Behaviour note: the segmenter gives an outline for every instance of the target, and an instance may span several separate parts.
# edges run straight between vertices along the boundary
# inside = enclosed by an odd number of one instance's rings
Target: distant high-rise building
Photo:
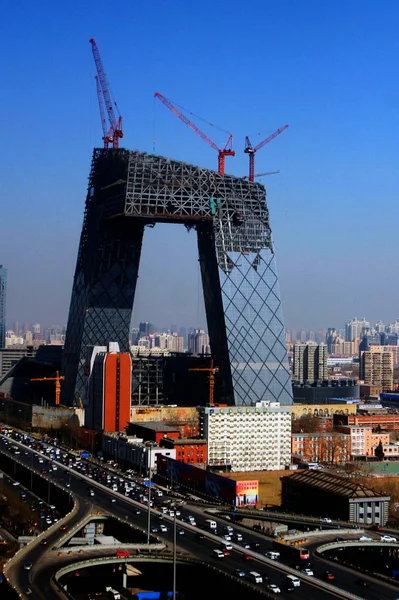
[[[349,342],[362,337],[363,334],[367,332],[370,327],[370,322],[366,321],[364,317],[362,319],[358,319],[355,317],[345,324],[345,340]]]
[[[210,347],[209,336],[204,330],[200,329],[196,329],[193,333],[188,334],[188,351],[194,354],[210,354]]]
[[[6,302],[7,280],[7,270],[0,264],[0,349],[5,347],[6,321]]]
[[[13,330],[16,336],[19,336],[20,332],[20,325],[18,321],[14,321],[13,326]]]
[[[393,389],[393,353],[385,351],[385,346],[370,346],[370,349],[360,353],[360,364],[359,375],[366,385],[377,386],[381,386],[383,390],[389,391]]]
[[[312,342],[308,342],[304,344],[297,342],[293,348],[293,376],[294,380],[302,383],[306,381],[312,383],[319,380],[323,380],[327,379],[327,357],[328,359],[327,345],[323,343],[319,344]]]
[[[384,323],[380,320],[375,324],[375,329],[377,333],[381,333],[385,332],[385,327]]]
[[[388,325],[387,330],[388,333],[399,333],[399,319],[396,319],[394,322]]]
[[[178,332],[178,328],[177,324],[172,324],[171,327],[171,333],[176,333]]]
[[[337,337],[336,329],[334,328],[328,328],[325,341],[327,345],[328,352],[332,354],[332,345],[334,344]]]

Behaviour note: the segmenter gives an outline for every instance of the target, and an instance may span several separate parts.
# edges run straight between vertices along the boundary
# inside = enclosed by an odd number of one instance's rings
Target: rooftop
[[[353,479],[349,479],[321,471],[308,470],[294,473],[293,475],[282,477],[282,480],[288,480],[291,482],[296,482],[307,485],[310,487],[320,489],[332,494],[349,498],[372,498],[384,496],[384,494],[376,492],[374,490],[354,481]]]
[[[131,422],[131,425],[137,426],[152,430],[158,432],[179,432],[179,429],[176,427],[172,427],[169,425],[165,424],[165,422],[159,421],[152,421],[148,422]]]
[[[207,443],[205,439],[185,438],[179,439],[171,439],[170,441],[175,445],[188,445],[205,444]]]

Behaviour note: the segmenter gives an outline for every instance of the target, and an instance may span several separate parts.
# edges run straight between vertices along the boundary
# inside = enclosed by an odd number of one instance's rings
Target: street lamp
[[[172,504],[174,511],[174,519],[173,524],[174,522],[173,533],[173,600],[176,600],[176,547],[177,543],[176,524],[176,505]]]
[[[151,459],[151,450],[155,443],[151,441],[147,441],[144,445],[145,445],[147,453],[148,478],[148,508],[147,531],[147,544],[150,545],[150,538],[151,516]]]

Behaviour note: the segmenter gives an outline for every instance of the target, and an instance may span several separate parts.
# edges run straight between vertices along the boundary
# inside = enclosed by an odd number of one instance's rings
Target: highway
[[[269,575],[272,583],[280,584],[284,577],[279,568],[279,563],[274,564],[259,555],[260,561],[255,558],[247,561],[243,559],[242,552],[232,551],[230,555],[222,559],[211,557],[212,550],[221,546],[210,539],[198,539],[198,530],[205,520],[202,510],[192,505],[185,505],[181,509],[181,514],[178,519],[179,530],[186,530],[183,535],[178,534],[178,548],[190,553],[197,558],[231,574],[236,567],[247,571],[254,570]],[[120,498],[113,504],[110,497],[118,495],[108,489],[104,489],[89,479],[76,472],[64,469],[58,464],[58,469],[46,475],[52,480],[64,485],[68,482],[71,491],[80,500],[79,519],[91,506],[92,502],[103,511],[125,520],[134,526],[145,530],[147,523],[147,511],[142,504],[126,498]],[[336,583],[339,588],[368,600],[386,600],[398,598],[398,588],[370,579],[370,587],[366,589],[360,588],[355,582],[359,575],[348,569],[336,565],[332,568],[329,564],[312,556],[312,567],[317,578],[321,578],[326,568],[333,570],[336,576]],[[47,565],[44,578],[39,567],[35,567],[31,572],[23,572],[23,567],[19,566],[18,579],[23,587],[32,582],[34,586],[40,585],[40,591],[46,589],[46,600],[50,597]],[[318,588],[303,578],[301,586],[294,591],[297,598],[331,598],[337,596],[332,592]],[[271,540],[260,534],[235,526],[237,532],[241,531],[245,541],[252,543],[257,542],[262,545],[257,554],[262,553],[271,548]],[[172,518],[164,517],[162,523],[168,522],[168,533],[153,533],[171,547],[172,543]],[[32,554],[27,560],[36,563],[47,547],[40,546],[32,549]],[[18,455],[18,460],[31,467],[32,462],[31,449]],[[181,522],[181,518],[187,518],[190,514],[196,516],[197,528],[190,527],[187,523]],[[53,546],[60,534],[56,527],[49,540],[49,547]],[[88,498],[88,484],[96,489],[94,497]],[[153,527],[161,523],[154,514]],[[168,499],[164,497],[156,500],[162,504]],[[2,452],[9,454],[8,448],[0,447]],[[222,521],[216,518],[222,529]],[[247,553],[256,554],[250,549]],[[56,571],[56,560],[53,566]],[[101,469],[106,470],[105,464]],[[282,593],[283,598],[287,595]]]

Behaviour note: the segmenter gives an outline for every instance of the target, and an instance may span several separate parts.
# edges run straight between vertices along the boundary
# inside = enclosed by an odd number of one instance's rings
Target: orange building
[[[89,381],[89,404],[86,408],[85,415],[86,427],[98,431],[113,432],[125,430],[130,420],[132,364],[130,353],[110,352],[99,351],[95,355]]]
[[[161,447],[176,449],[176,459],[187,464],[198,465],[206,465],[207,457],[207,444],[206,440],[196,439],[175,439],[163,438],[160,443]]]
[[[347,415],[347,425],[365,426],[370,427],[373,429],[379,428],[389,430],[399,430],[399,414],[361,414],[357,415]]]
[[[364,427],[356,425],[340,426],[338,430],[343,433],[348,435],[350,438],[350,447],[352,456],[374,456],[374,450],[378,445],[381,440],[383,445],[388,445],[390,442],[390,437],[389,433],[373,433],[372,428],[370,427]]]

